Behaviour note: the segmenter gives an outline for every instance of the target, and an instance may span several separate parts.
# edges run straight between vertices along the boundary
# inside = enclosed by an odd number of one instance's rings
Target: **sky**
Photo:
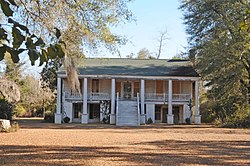
[[[169,59],[181,52],[185,52],[185,48],[187,45],[187,36],[185,33],[185,27],[183,23],[182,17],[182,11],[177,8],[180,6],[180,0],[135,0],[128,4],[128,7],[132,12],[137,21],[131,23],[121,24],[117,27],[111,29],[116,33],[120,35],[125,36],[129,41],[125,46],[121,46],[119,49],[121,57],[124,58],[132,53],[136,55],[141,49],[145,48],[149,50],[152,54],[156,53],[158,49],[158,44],[157,40],[159,37],[161,31],[167,30],[167,34],[168,40],[166,40],[165,45],[162,50],[162,55],[161,53],[160,59]],[[114,55],[107,51],[99,51],[98,53],[94,52],[88,52],[87,57],[119,58],[118,54],[114,54]],[[31,67],[31,66],[26,69],[26,73],[34,75],[38,77],[42,69],[41,67],[37,67],[38,63],[36,65]]]
[[[125,58],[127,54],[128,55],[132,53],[136,55],[142,48],[146,48],[153,54],[157,52],[159,43],[156,39],[159,39],[160,32],[167,29],[167,34],[168,40],[165,41],[165,45],[163,49],[161,54],[160,59],[169,59],[181,52],[185,52],[185,48],[187,45],[187,36],[185,32],[185,27],[183,23],[182,17],[182,11],[177,8],[181,5],[179,0],[135,0],[129,4],[128,7],[133,13],[137,21],[129,23],[122,24],[116,28],[113,28],[114,32],[120,35],[125,35],[129,42],[125,46],[121,46],[119,50],[121,54],[121,56]],[[119,57],[117,54],[113,55],[107,51],[102,53],[98,53],[98,56],[94,52],[87,57]]]

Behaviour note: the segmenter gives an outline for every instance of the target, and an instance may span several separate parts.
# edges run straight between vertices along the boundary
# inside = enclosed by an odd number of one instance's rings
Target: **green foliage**
[[[14,11],[12,8],[16,8],[20,7],[20,6],[16,4],[14,0],[1,0],[0,2],[1,8],[4,14],[6,19],[8,20],[7,24],[7,28],[5,23],[1,21],[0,28],[0,39],[1,43],[0,48],[1,53],[0,54],[0,60],[4,60],[3,59],[6,53],[9,53],[14,63],[16,63],[20,61],[19,55],[24,51],[28,52],[29,57],[31,62],[31,65],[34,65],[36,60],[40,58],[40,64],[41,66],[44,62],[48,62],[45,60],[52,59],[58,57],[64,57],[64,52],[59,44],[57,44],[61,35],[59,30],[56,27],[55,37],[56,35],[57,40],[55,40],[54,44],[49,45],[51,46],[46,47],[44,42],[42,38],[38,37],[34,34],[31,34],[29,30],[26,26],[21,24],[13,19]],[[54,51],[52,55],[47,53],[47,51],[53,49]],[[7,33],[7,32],[10,27],[12,33]],[[26,47],[22,47],[24,43]],[[47,54],[47,58],[43,57]],[[43,50],[43,52],[40,51]],[[9,39],[14,39],[12,40]]]
[[[146,124],[152,124],[153,122],[154,121],[150,118],[148,118],[146,122]]]
[[[250,128],[250,107],[244,107],[242,108],[238,108],[237,110],[232,116],[228,117],[227,121],[223,124],[223,127],[246,128]]]
[[[45,114],[44,118],[44,122],[53,123],[54,123],[54,112],[50,111],[46,111]]]
[[[55,58],[57,59],[51,60],[44,66],[44,67],[41,73],[41,83],[43,88],[47,87],[51,89],[52,93],[53,92],[57,89],[57,76],[56,72],[59,68],[61,65],[60,59],[59,58]]]
[[[18,117],[21,117],[25,115],[27,111],[26,110],[22,105],[21,103],[18,103],[15,107],[13,111],[13,114]]]
[[[187,1],[183,0],[181,8],[184,13],[184,18],[187,28],[186,30],[190,37],[189,42],[190,48],[189,53],[189,57],[194,63],[196,68],[202,77],[202,78],[206,84],[206,89],[208,110],[211,114],[210,119],[218,119],[223,123],[225,123],[229,117],[237,111],[237,105],[243,106],[249,104],[250,100],[250,69],[249,71],[250,63],[249,51],[250,39],[250,34],[246,31],[240,30],[240,24],[244,21],[247,16],[246,11],[250,9],[248,0],[237,1],[239,0],[208,1],[190,0]]]
[[[5,100],[4,99],[0,99],[0,119],[6,119],[10,120],[12,119],[12,115],[13,105],[9,103]]]

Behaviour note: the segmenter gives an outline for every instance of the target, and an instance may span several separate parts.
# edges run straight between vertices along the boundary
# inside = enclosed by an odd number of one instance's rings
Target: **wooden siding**
[[[121,96],[121,82],[120,81],[115,83],[115,88],[117,94],[118,91]]]
[[[180,81],[173,81],[172,84],[172,88],[173,94],[180,94]]]
[[[156,93],[163,93],[163,80],[156,80]]]

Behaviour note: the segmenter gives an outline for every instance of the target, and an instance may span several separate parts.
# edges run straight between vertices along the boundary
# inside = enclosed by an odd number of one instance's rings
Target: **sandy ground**
[[[0,133],[0,165],[10,166],[15,165],[60,165],[64,166],[77,165],[149,165],[244,165],[250,165],[250,129],[233,129],[217,128],[206,125],[195,126],[193,125],[169,126],[165,124],[153,125],[148,125],[137,127],[118,127],[111,125],[100,125],[64,124],[60,125],[43,123],[38,119],[23,119],[19,121],[22,128],[17,132],[11,133]]]

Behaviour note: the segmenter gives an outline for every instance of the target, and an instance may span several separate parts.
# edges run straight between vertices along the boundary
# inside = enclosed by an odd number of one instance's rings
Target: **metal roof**
[[[184,60],[177,60],[157,59],[159,60],[153,59],[135,59],[115,58],[88,58],[81,61],[78,60],[77,65],[76,65],[81,75],[104,75],[135,76],[172,76],[195,77],[199,77],[199,75],[194,69],[190,61]],[[62,67],[58,72],[58,74],[65,74],[65,71]]]

